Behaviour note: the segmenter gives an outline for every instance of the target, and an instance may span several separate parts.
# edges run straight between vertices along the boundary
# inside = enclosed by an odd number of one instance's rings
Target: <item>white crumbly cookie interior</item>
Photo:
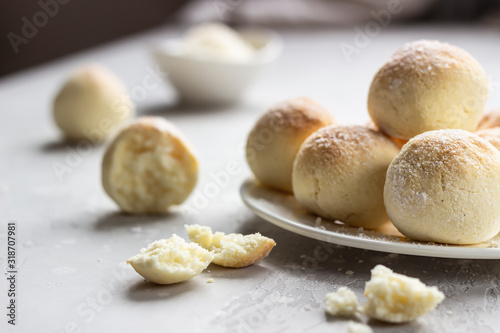
[[[445,296],[435,287],[428,287],[418,279],[395,273],[390,269],[382,265],[378,265],[370,272],[372,273],[371,280],[366,283],[365,290],[365,295],[368,300],[363,309],[364,313],[373,318],[383,321],[395,323],[399,323],[411,321],[424,314],[436,308],[436,306],[444,300]]]
[[[332,315],[339,316],[350,316],[354,315],[357,311],[359,306],[358,300],[355,294],[352,290],[347,287],[341,287],[335,292],[328,293],[325,297],[325,308],[326,312]]]
[[[226,267],[244,267],[252,264],[266,256],[276,244],[273,240],[258,233],[246,235],[232,233],[228,234],[221,232],[212,233],[212,229],[206,226],[194,225],[186,225],[185,228],[191,240],[208,250],[213,251],[214,255],[213,263]]]
[[[122,132],[108,149],[103,162],[103,184],[106,191],[120,206],[124,210],[131,213],[162,213],[166,211],[173,205],[178,205],[186,199],[194,188],[197,182],[198,164],[193,152],[174,127],[163,119],[151,118],[146,118],[138,121]]]
[[[147,248],[141,249],[139,253],[126,261],[142,276],[149,281],[159,284],[171,284],[176,283],[190,279],[199,274],[210,264],[214,257],[212,253],[195,243],[187,243],[180,237],[175,234],[170,238],[159,240],[149,244]]]

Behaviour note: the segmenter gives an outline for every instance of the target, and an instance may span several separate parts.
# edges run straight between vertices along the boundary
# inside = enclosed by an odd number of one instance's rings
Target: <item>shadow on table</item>
[[[77,144],[62,139],[58,141],[51,141],[43,143],[40,146],[40,150],[44,152],[50,153],[51,152],[57,152],[63,150],[67,147],[75,148]]]
[[[335,316],[326,312],[324,313],[325,321],[332,323],[339,323],[346,322],[346,320],[351,321],[358,323],[366,323],[363,319],[363,315],[359,314],[360,313],[350,316]],[[369,321],[369,325],[371,326],[372,325],[371,321]],[[389,323],[388,326],[392,326]]]
[[[254,215],[253,217],[243,222],[237,230],[238,233],[247,234],[258,232],[275,240],[277,245],[265,259],[267,263],[280,268],[289,268],[297,271],[297,274],[310,273],[317,270],[334,270],[336,273],[343,261],[350,257],[354,258],[366,256],[366,251],[359,249],[351,248],[347,248],[303,236],[278,227]]]
[[[254,109],[257,107],[246,103],[223,105],[199,105],[187,104],[181,101],[171,104],[167,104],[163,103],[144,106],[139,108],[137,112],[139,116],[151,116],[174,115],[195,115],[219,113],[238,111],[242,109]]]
[[[426,332],[426,325],[417,320],[409,322],[397,323],[390,323],[384,322],[374,319],[369,319],[366,324],[373,328],[374,330],[383,329],[387,329],[383,331],[392,332]]]
[[[168,285],[161,285],[143,280],[131,285],[127,292],[127,298],[133,301],[142,302],[161,301],[167,299],[171,299],[185,294],[195,290],[200,287],[200,283],[190,280],[179,283]]]
[[[94,142],[85,139],[78,141],[67,140],[62,137],[59,140],[53,141],[44,142],[40,144],[40,150],[45,153],[59,152],[65,150],[81,152],[84,154],[92,149],[99,147],[104,145],[104,142]]]
[[[120,228],[129,228],[137,226],[140,224],[140,226],[144,226],[153,224],[158,223],[164,223],[176,217],[179,213],[171,212],[166,214],[144,215],[134,215],[121,212],[110,212],[99,218],[97,220],[94,225],[94,229],[98,231],[108,231]]]
[[[84,143],[73,141],[66,140],[62,137],[60,140],[41,143],[40,150],[43,152],[49,153],[54,152],[58,152],[67,148],[76,149],[81,149],[86,150],[92,147],[98,146],[91,143],[90,141],[84,140]]]
[[[144,280],[134,284],[128,289],[127,296],[130,300],[142,302],[169,299],[191,292],[203,287],[209,279],[213,279],[213,283],[224,283],[220,280],[228,279],[235,280],[242,279],[249,280],[268,274],[268,269],[258,265],[254,265],[243,268],[227,268],[211,264],[201,274],[189,280],[171,285],[160,285]]]
[[[371,271],[378,263],[388,267],[397,273],[418,278],[427,285],[436,286],[450,298],[466,292],[472,295],[479,284],[487,287],[491,284],[487,276],[500,276],[500,266],[496,260],[480,260],[441,258],[407,255],[367,250],[338,245],[302,236],[276,226],[256,216],[254,216],[242,222],[237,231],[244,234],[259,232],[263,235],[274,239],[277,244],[268,257],[264,258],[266,265],[272,266],[279,270],[287,270],[290,275],[310,280],[322,280],[337,285],[347,285],[361,294],[365,284],[371,277]],[[484,289],[480,288],[479,293],[484,295]]]
[[[213,278],[216,282],[220,279],[245,279],[247,280],[259,277],[268,274],[269,270],[267,267],[260,266],[259,263],[245,267],[237,268],[232,268],[224,267],[214,264],[210,264],[200,277],[201,279],[206,278],[206,279]]]

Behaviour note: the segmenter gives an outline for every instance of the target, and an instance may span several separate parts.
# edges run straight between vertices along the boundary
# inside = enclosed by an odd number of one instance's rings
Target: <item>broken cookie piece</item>
[[[180,237],[175,234],[170,238],[159,240],[149,244],[147,248],[140,249],[140,253],[126,260],[135,270],[139,274],[149,281],[159,284],[171,284],[176,283],[190,279],[199,274],[212,262],[214,255],[209,251],[194,243],[187,243]]]
[[[340,316],[351,316],[355,315],[358,310],[359,305],[358,300],[355,294],[352,290],[347,287],[340,287],[337,291],[326,294],[325,299],[325,311],[331,315]]]
[[[371,272],[371,280],[366,283],[364,294],[368,300],[363,309],[364,313],[373,318],[386,322],[399,323],[411,321],[424,314],[436,308],[436,306],[444,300],[444,294],[435,287],[428,287],[418,279],[395,273],[390,269],[382,265],[377,265]]]
[[[195,225],[186,225],[185,228],[191,240],[206,249],[214,253],[213,263],[222,266],[236,268],[249,266],[268,255],[272,248],[276,245],[275,241],[258,233],[248,235],[236,234],[235,233],[227,234],[220,232],[213,233],[210,227]]]
[[[346,287],[339,288],[337,292],[328,293],[325,297],[325,311],[330,314],[337,316],[355,316],[358,312],[363,313],[371,318],[386,322],[395,323],[402,323],[412,321],[424,314],[436,308],[436,306],[444,300],[444,294],[435,287],[428,287],[418,279],[395,273],[390,269],[382,265],[377,265],[371,272],[371,279],[366,284],[364,293],[367,299],[367,303],[362,307],[359,306],[357,298],[353,291]],[[359,324],[350,324],[348,330],[354,332],[372,332],[368,326]]]
[[[175,125],[160,117],[140,117],[120,132],[113,140],[106,150],[102,163],[102,184],[105,191],[120,207],[123,211],[133,214],[160,214],[167,213],[172,206],[179,205],[185,201],[193,190],[197,182],[198,176],[198,163],[194,152],[181,132]]]

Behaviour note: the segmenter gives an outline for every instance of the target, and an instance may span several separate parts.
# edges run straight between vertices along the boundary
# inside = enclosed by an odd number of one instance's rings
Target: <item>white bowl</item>
[[[282,39],[276,32],[263,28],[249,28],[238,31],[239,35],[257,50],[257,56],[252,61],[244,62],[233,62],[205,60],[181,54],[180,47],[181,39],[171,39],[157,45],[152,49],[153,56],[162,71],[166,73],[166,79],[174,86],[184,102],[191,104],[228,104],[233,103],[240,99],[248,88],[262,73],[267,67],[279,57],[282,47]]]

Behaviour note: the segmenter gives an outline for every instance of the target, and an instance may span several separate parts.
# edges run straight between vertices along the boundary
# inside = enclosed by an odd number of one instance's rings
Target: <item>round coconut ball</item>
[[[447,128],[474,131],[481,117],[488,94],[488,81],[480,64],[465,51],[457,47],[437,41],[422,40],[406,44],[397,50],[390,59],[376,74],[370,87],[368,99],[368,109],[371,117],[379,129],[393,138],[404,139],[409,139],[423,132]]]
[[[335,122],[333,116],[323,107],[312,99],[306,98],[293,98],[282,102],[269,109],[257,122],[249,134],[246,147],[246,158],[251,170],[258,181],[267,186],[280,190],[290,192],[292,191],[292,170],[295,157],[301,145],[307,137],[317,130]]]
[[[107,149],[102,162],[102,182],[105,192],[127,213],[166,213],[171,206],[180,204],[185,201],[196,185],[198,176],[198,163],[192,149],[175,126],[162,118],[154,117],[144,117],[138,119],[120,132]]]
[[[298,202],[306,209],[322,217],[332,220],[339,220],[351,226],[369,228],[375,228],[389,221],[383,204],[383,190],[387,168],[399,151],[395,143],[381,133],[362,126],[328,126],[312,134],[303,144],[296,158],[293,170],[293,192]]]
[[[487,129],[489,128],[500,127],[500,109],[498,109],[489,112],[483,115],[478,125],[477,130]]]
[[[53,106],[53,111],[55,122],[68,140],[73,141],[87,140],[96,143],[104,141],[110,134],[134,115],[135,111],[134,106],[124,86],[116,76],[105,68],[98,65],[85,65],[76,70],[66,81],[55,98]]]
[[[466,131],[450,129],[426,132],[413,138],[405,145],[389,167],[384,192],[385,205],[390,219],[400,232],[411,239],[453,244],[473,244],[482,242],[496,235],[500,230],[500,152],[484,139]]]

